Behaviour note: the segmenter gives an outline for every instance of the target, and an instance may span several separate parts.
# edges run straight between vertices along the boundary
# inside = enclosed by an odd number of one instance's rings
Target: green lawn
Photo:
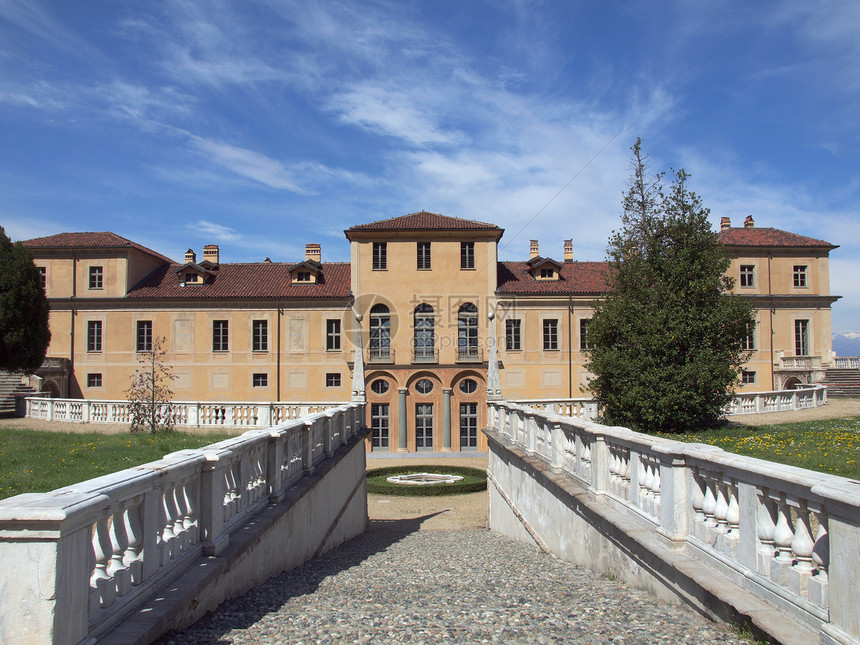
[[[685,442],[698,442],[719,446],[727,451],[800,467],[821,472],[860,480],[860,416],[841,419],[823,420],[755,427],[751,426],[738,426],[687,434],[660,435]]]
[[[45,492],[68,485],[156,460],[171,452],[202,447],[236,435],[225,433],[205,435],[171,432],[149,435],[50,432],[5,428],[0,422],[0,499],[28,492]]]

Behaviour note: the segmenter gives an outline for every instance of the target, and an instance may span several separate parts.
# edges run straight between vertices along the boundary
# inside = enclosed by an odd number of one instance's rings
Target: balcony
[[[412,363],[431,364],[438,363],[438,350],[431,347],[419,347],[412,350]]]
[[[821,369],[821,356],[780,356],[778,360],[777,369],[786,370],[804,370]]]
[[[394,364],[395,353],[394,350],[389,347],[370,347],[368,353],[368,364]]]
[[[483,363],[483,349],[478,347],[458,346],[457,363]]]

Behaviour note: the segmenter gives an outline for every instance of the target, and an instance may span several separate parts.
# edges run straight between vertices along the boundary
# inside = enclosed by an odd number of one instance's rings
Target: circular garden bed
[[[367,471],[367,487],[368,493],[387,495],[410,496],[438,496],[471,493],[486,490],[487,486],[487,473],[481,469],[455,466],[423,465],[419,464],[414,466],[401,466],[372,469]],[[427,485],[415,485],[391,483],[387,481],[388,477],[399,475],[408,475],[418,473],[429,473],[462,476],[462,480],[450,483],[442,483]]]

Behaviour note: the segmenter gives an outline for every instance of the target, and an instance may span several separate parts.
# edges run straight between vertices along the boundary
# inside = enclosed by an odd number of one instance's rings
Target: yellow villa
[[[150,350],[155,338],[166,338],[167,362],[173,367],[175,399],[185,401],[291,401],[340,402],[350,399],[355,345],[361,339],[372,450],[485,450],[484,438],[477,430],[485,425],[490,340],[497,339],[502,392],[509,399],[586,397],[588,376],[584,366],[588,323],[595,303],[606,291],[604,262],[575,261],[572,239],[543,255],[537,241],[532,241],[528,260],[500,261],[496,253],[504,231],[497,225],[423,212],[354,226],[344,232],[351,245],[350,262],[324,262],[320,244],[307,244],[304,259],[294,262],[222,263],[218,245],[204,246],[201,259],[190,248],[180,264],[114,233],[65,233],[25,241],[38,265],[50,304],[52,341],[41,374],[45,389],[58,397],[122,400],[139,353]],[[757,323],[747,342],[751,356],[740,377],[742,390],[763,391],[819,382],[832,362],[830,308],[838,297],[830,295],[828,256],[833,244],[772,228],[757,228],[750,216],[741,228],[724,219],[716,238],[728,249],[737,292],[754,299]]]

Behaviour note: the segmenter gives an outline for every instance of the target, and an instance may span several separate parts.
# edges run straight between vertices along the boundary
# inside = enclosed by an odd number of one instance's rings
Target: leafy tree
[[[709,212],[696,194],[687,188],[688,175],[683,169],[672,173],[672,185],[665,190],[662,183],[663,174],[650,174],[647,155],[642,154],[640,139],[633,146],[632,173],[624,199],[621,231],[614,231],[609,242],[609,291],[605,300],[597,305],[589,327],[588,369],[595,375],[589,386],[605,407],[604,418],[607,423],[630,426],[646,432],[679,431],[716,425],[737,381],[740,367],[747,357],[741,345],[753,320],[751,302],[729,293],[734,281],[725,274],[730,262],[707,220]]]
[[[28,248],[19,243],[13,244],[0,225],[0,369],[34,372],[38,369],[44,359],[51,337],[48,324],[49,307],[45,292],[41,285],[40,275]]]
[[[172,367],[165,362],[166,348],[166,338],[154,338],[150,350],[138,355],[139,366],[132,375],[131,384],[126,393],[130,407],[131,421],[131,432],[136,433],[148,430],[153,433],[163,430],[171,430],[174,424],[173,407],[171,403],[173,395],[171,384],[175,377],[172,372]]]

